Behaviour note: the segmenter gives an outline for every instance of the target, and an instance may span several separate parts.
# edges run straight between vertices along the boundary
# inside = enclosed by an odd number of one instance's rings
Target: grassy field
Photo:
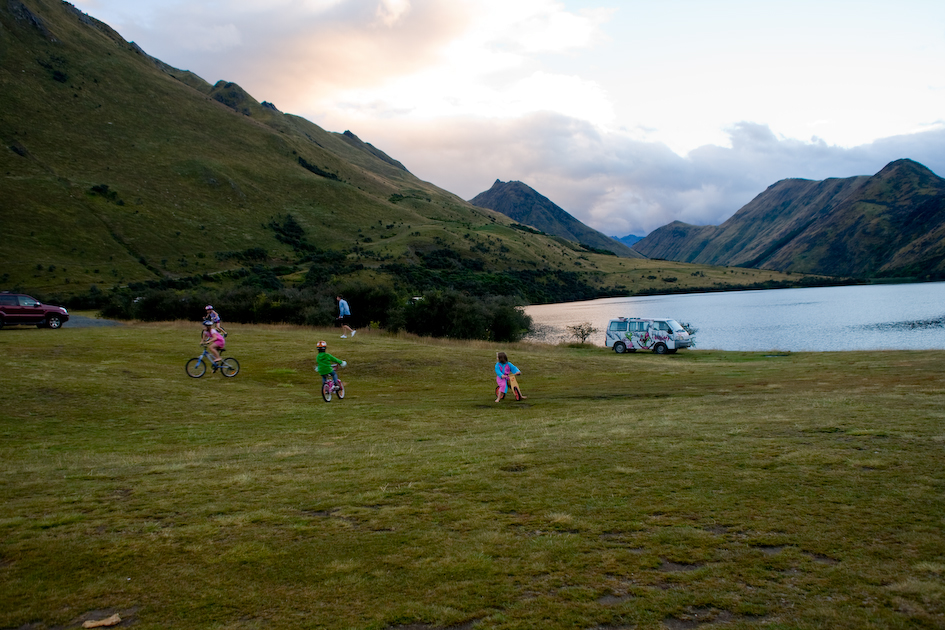
[[[755,353],[685,351],[673,356],[616,355],[601,348],[449,342],[360,331],[354,339],[340,340],[336,331],[231,325],[228,352],[243,364],[238,377],[187,378],[183,363],[198,352],[199,325],[168,323],[111,328],[7,329],[0,331],[0,435],[0,628],[70,628],[117,613],[135,628],[396,628],[413,630],[501,628],[940,628],[945,626],[945,352]],[[330,352],[348,361],[346,400],[323,403],[312,367],[317,339],[328,339]],[[521,369],[526,401],[493,403],[492,364],[499,348]]]

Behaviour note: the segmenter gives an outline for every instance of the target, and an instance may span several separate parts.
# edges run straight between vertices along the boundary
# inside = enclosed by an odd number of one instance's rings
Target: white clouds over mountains
[[[822,178],[874,173],[894,158],[912,158],[945,176],[945,80],[940,70],[945,60],[945,4],[922,0],[903,0],[892,15],[885,4],[864,0],[853,14],[841,0],[797,0],[788,11],[744,0],[609,3],[580,0],[168,0],[87,0],[76,5],[107,23],[163,61],[195,72],[209,81],[235,81],[256,97],[335,131],[350,129],[399,160],[420,177],[469,199],[497,180],[522,180],[586,223],[609,234],[644,233],[677,219],[696,224],[721,222],[775,181],[788,177]]]

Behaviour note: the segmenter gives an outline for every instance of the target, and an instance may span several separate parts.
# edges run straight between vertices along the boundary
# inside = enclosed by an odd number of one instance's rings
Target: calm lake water
[[[545,336],[537,339],[552,342],[568,339],[565,326],[588,322],[601,331],[588,340],[598,345],[604,345],[604,330],[609,320],[616,317],[668,317],[696,327],[696,348],[747,351],[825,351],[903,349],[945,349],[945,282],[932,283],[806,288],[599,299],[592,301],[532,306],[525,309],[536,325],[545,327]]]

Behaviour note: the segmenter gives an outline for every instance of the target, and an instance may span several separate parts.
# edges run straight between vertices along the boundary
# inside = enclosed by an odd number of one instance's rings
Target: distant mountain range
[[[639,254],[624,243],[607,236],[587,226],[545,197],[524,183],[517,181],[503,182],[497,179],[491,188],[470,200],[473,205],[499,212],[518,222],[525,224],[546,233],[579,243],[587,248],[610,251],[619,256],[630,258],[642,258]]]
[[[677,261],[859,278],[945,279],[945,181],[924,166],[908,159],[893,161],[875,175],[818,181],[789,179],[775,183],[719,226],[695,226],[676,221],[658,229],[634,245],[634,249],[649,257]]]
[[[615,236],[610,237],[618,241],[619,241],[632,248],[635,244],[644,238],[643,236],[639,236],[631,234],[626,236],[621,237]]]

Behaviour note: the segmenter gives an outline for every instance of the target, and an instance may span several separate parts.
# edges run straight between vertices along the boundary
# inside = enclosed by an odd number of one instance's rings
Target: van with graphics
[[[675,319],[661,318],[618,318],[610,321],[606,331],[605,346],[613,348],[616,353],[634,352],[638,350],[650,350],[658,354],[676,353],[678,349],[691,347],[693,341],[691,336]]]

